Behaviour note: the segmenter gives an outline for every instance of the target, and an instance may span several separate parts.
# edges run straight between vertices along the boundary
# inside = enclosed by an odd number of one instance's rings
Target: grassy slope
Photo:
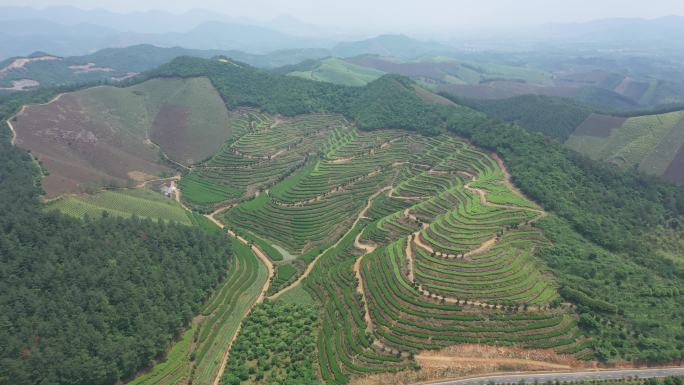
[[[126,88],[119,88],[106,86],[86,89],[77,93],[81,102],[94,120],[106,121],[113,128],[130,132],[142,140],[152,137],[160,141],[163,149],[168,151],[169,157],[182,163],[189,163],[202,160],[214,153],[229,135],[229,114],[220,97],[208,79],[202,77],[186,79],[154,79]],[[165,104],[189,108],[191,112],[188,121],[188,130],[185,134],[164,140],[164,130],[153,132],[153,123],[160,109]],[[173,148],[164,148],[167,141],[173,143]]]
[[[67,196],[59,198],[46,205],[46,209],[51,210],[55,209],[72,216],[79,217],[89,216],[93,218],[99,217],[105,211],[112,215],[128,218],[135,214],[140,217],[170,221],[174,221],[188,225],[192,223],[185,210],[174,200],[148,190],[140,189],[120,192],[112,191],[104,191],[93,195],[81,196]]]
[[[684,140],[684,135],[678,123],[684,118],[684,111],[681,111],[658,115],[641,116],[628,119],[619,130],[614,130],[608,138],[601,138],[573,134],[565,143],[566,147],[587,155],[593,159],[609,161],[624,167],[638,166],[643,171],[654,174],[662,174],[676,154]]]
[[[355,64],[349,63],[341,59],[335,58],[328,58],[321,61],[319,66],[309,71],[298,71],[292,72],[288,75],[319,81],[327,82],[344,85],[355,86],[362,86],[384,75],[384,72],[374,69],[360,66]]]

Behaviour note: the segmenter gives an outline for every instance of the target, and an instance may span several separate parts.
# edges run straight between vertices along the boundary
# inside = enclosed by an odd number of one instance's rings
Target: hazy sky
[[[210,9],[234,16],[260,20],[266,20],[282,14],[289,14],[310,23],[373,29],[430,30],[526,25],[553,22],[572,22],[611,17],[640,17],[651,18],[668,15],[684,15],[684,0],[410,0],[248,0],[244,1],[224,0],[30,0],[0,0],[0,5],[9,5],[43,7],[51,5],[70,5],[86,8],[100,7],[121,12],[157,9],[178,13],[193,8]]]

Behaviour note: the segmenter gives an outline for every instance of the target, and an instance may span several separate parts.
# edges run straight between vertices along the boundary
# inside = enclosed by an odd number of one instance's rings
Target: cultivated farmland
[[[158,193],[143,189],[115,191],[104,191],[91,195],[65,196],[57,198],[46,205],[47,210],[55,209],[67,214],[77,217],[83,217],[87,215],[91,218],[99,218],[105,211],[111,215],[127,218],[135,214],[139,217],[176,222],[189,225],[193,223],[192,214],[184,210],[175,200],[165,197]]]
[[[684,143],[684,111],[677,111],[666,114],[639,116],[626,119],[617,117],[593,114],[575,130],[565,144],[569,148],[591,157],[592,159],[608,161],[622,167],[637,167],[640,171],[655,175],[661,175],[675,182],[684,183],[684,176],[679,172],[683,167],[679,154]]]
[[[213,158],[193,168],[180,184],[185,202],[207,210],[217,208],[216,218],[260,248],[274,261],[276,269],[269,292],[271,298],[296,303],[310,303],[302,289],[306,290],[322,311],[316,346],[322,381],[331,384],[344,384],[354,376],[407,370],[417,365],[412,356],[426,350],[435,350],[462,343],[480,343],[549,350],[581,358],[591,358],[590,342],[578,330],[573,310],[561,304],[556,281],[534,254],[549,243],[533,223],[546,214],[538,206],[521,195],[511,186],[506,172],[497,158],[450,135],[427,137],[397,130],[361,131],[337,115],[308,115],[289,118],[269,116],[252,110],[241,110],[231,138]],[[241,358],[237,369],[250,364]]]

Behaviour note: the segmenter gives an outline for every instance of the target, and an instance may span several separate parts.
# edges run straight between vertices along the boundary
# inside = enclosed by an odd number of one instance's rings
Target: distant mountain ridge
[[[329,55],[327,50],[308,49],[275,51],[265,55],[250,54],[235,50],[202,50],[177,47],[166,48],[145,44],[121,48],[107,48],[88,55],[62,57],[38,51],[26,56],[10,58],[0,62],[0,90],[6,92],[18,82],[30,88],[97,81],[122,79],[157,67],[180,56],[189,56],[203,58],[222,56],[229,57],[256,67],[269,68],[298,63],[308,59],[317,59]]]

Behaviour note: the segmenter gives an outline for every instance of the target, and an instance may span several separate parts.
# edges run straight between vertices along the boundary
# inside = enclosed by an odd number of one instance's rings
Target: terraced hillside
[[[567,140],[565,146],[590,157],[594,159],[607,161],[622,167],[637,167],[640,171],[655,175],[660,175],[672,181],[679,183],[684,183],[684,111],[676,111],[671,113],[624,118],[593,114],[584,121]]]
[[[451,135],[426,137],[399,130],[361,131],[337,115],[304,115],[291,118],[275,117],[247,109],[240,111],[231,139],[209,160],[195,167],[180,183],[186,203],[217,211],[211,215],[252,242],[273,260],[277,271],[269,290],[272,300],[304,287],[322,308],[321,327],[317,344],[321,378],[326,383],[347,383],[353,376],[409,369],[417,364],[412,357],[418,353],[461,343],[481,343],[546,349],[583,358],[591,358],[590,342],[577,330],[575,314],[561,302],[556,281],[534,254],[549,243],[533,223],[546,214],[514,189],[498,159]]]

